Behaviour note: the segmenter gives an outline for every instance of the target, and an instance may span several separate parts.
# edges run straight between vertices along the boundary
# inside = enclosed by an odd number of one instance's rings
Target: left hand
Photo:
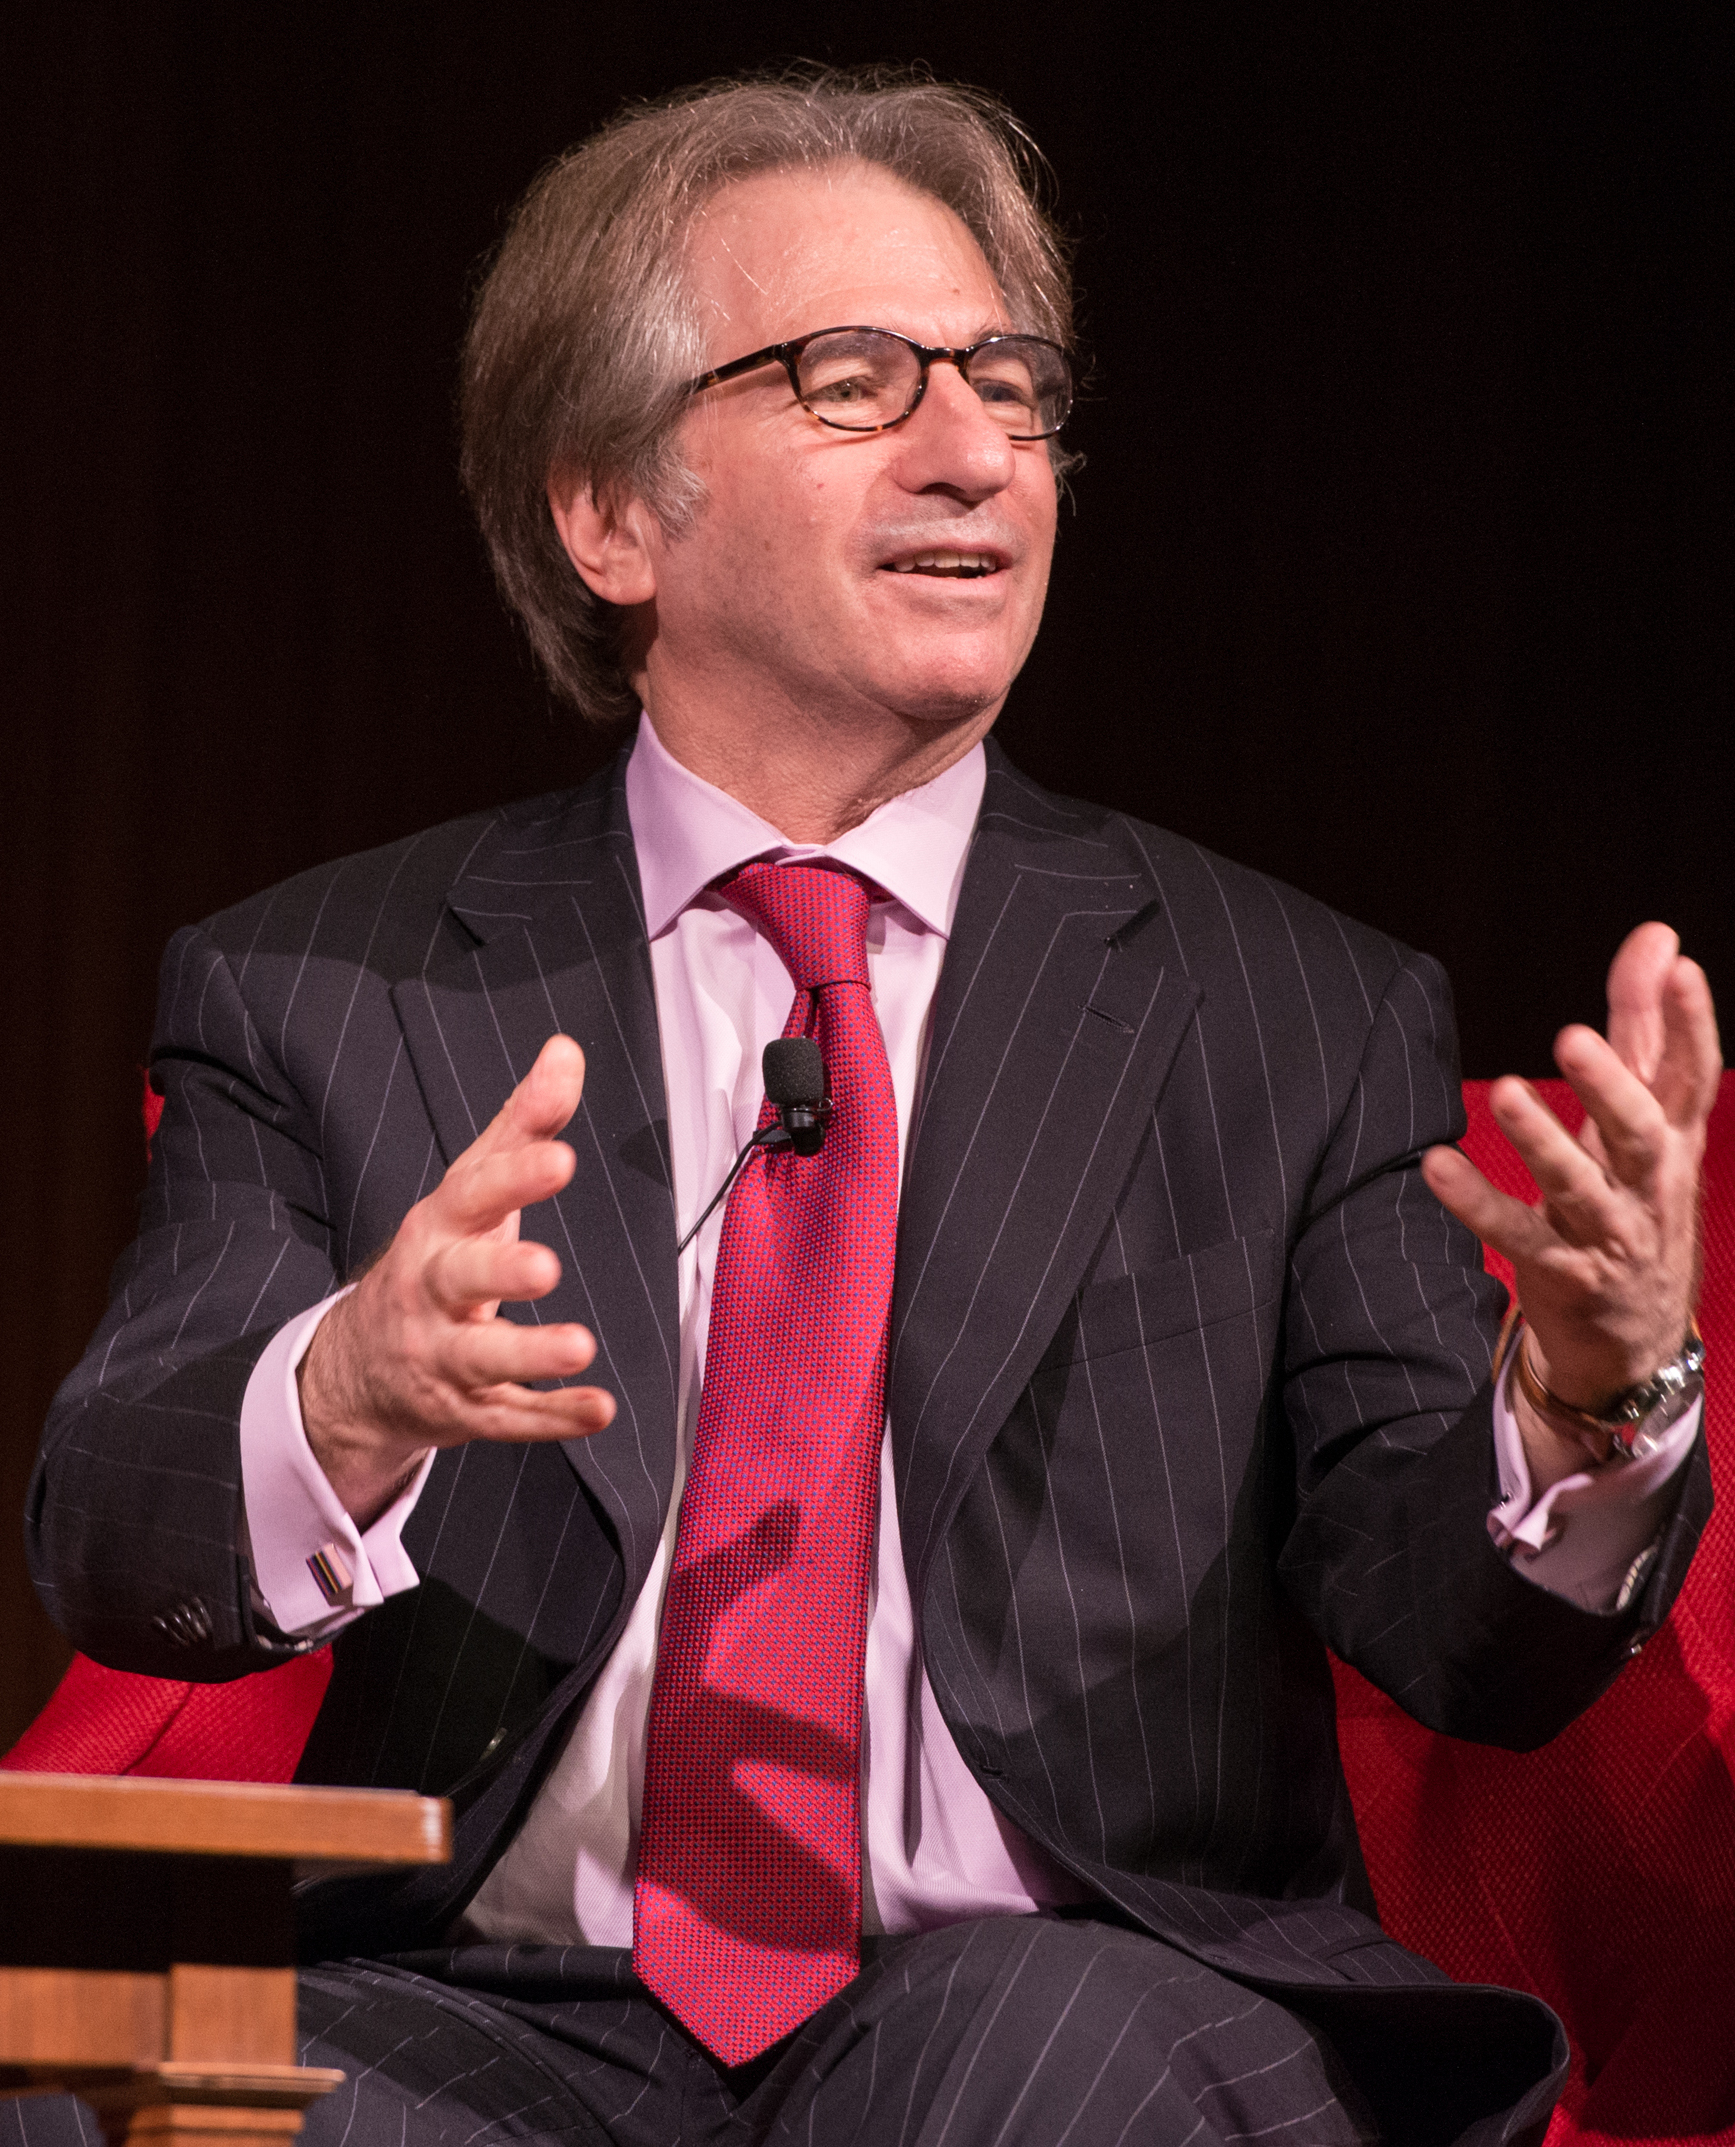
[[[1530,1170],[1542,1197],[1533,1207],[1498,1192],[1458,1149],[1436,1146],[1422,1159],[1425,1179],[1447,1209],[1512,1262],[1529,1335],[1525,1345],[1532,1370],[1547,1388],[1570,1405],[1596,1412],[1623,1390],[1648,1379],[1682,1348],[1697,1297],[1699,1273],[1698,1193],[1706,1127],[1722,1069],[1713,1003],[1702,969],[1680,955],[1677,934],[1652,922],[1628,934],[1610,968],[1608,1038],[1583,1025],[1570,1025],[1556,1038],[1555,1062],[1587,1109],[1584,1126],[1575,1140],[1526,1082],[1509,1076],[1493,1083],[1489,1101],[1495,1120]],[[1584,1449],[1521,1405],[1518,1413],[1538,1491],[1587,1464]]]

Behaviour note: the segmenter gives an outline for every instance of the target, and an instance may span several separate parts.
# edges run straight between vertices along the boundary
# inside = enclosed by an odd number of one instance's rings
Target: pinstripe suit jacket
[[[1131,1921],[1268,1989],[1412,1985],[1434,1977],[1374,1924],[1336,1748],[1327,1642],[1433,1726],[1514,1746],[1541,1742],[1593,1698],[1668,1608],[1710,1503],[1705,1462],[1695,1458],[1651,1574],[1625,1614],[1592,1617],[1518,1579],[1491,1547],[1490,1335],[1500,1293],[1419,1179],[1417,1151],[1462,1130],[1447,987],[1436,964],[1169,834],[1035,789],[995,751],[942,981],[901,1215],[888,1392],[901,1526],[922,1651],[942,1713],[993,1800]],[[554,1028],[578,1037],[589,1062],[570,1188],[524,1221],[564,1263],[556,1295],[518,1316],[585,1320],[620,1408],[609,1430],[565,1447],[471,1447],[441,1455],[404,1537],[423,1582],[344,1632],[303,1778],[451,1793],[460,1811],[452,1870],[349,1885],[305,1904],[312,1946],[370,1951],[430,1941],[498,1855],[639,1593],[672,1490],[677,1366],[675,1233],[655,1009],[621,762],[582,791],[475,817],[305,875],[175,938],[167,952],[154,1069],[167,1096],[138,1241],[119,1264],[110,1312],[51,1414],[28,1515],[38,1587],[66,1632],[99,1659],[152,1674],[223,1678],[263,1666],[291,1646],[255,1613],[239,1540],[239,1401],[268,1335],[377,1247],[491,1116]]]

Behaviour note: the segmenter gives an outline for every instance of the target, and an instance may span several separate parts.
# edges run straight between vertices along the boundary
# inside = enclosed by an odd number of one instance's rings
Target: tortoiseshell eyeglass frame
[[[1060,416],[1053,425],[1034,433],[1007,433],[1015,441],[1032,441],[1052,438],[1061,430],[1071,412],[1073,392],[1070,358],[1064,347],[1046,338],[1013,333],[996,334],[967,347],[924,346],[899,332],[865,324],[843,324],[766,347],[704,373],[685,385],[688,396],[770,364],[782,364],[796,399],[820,423],[833,429],[864,435],[886,431],[907,420],[924,399],[931,365],[938,361],[953,363],[968,382],[970,362],[981,353],[1010,343],[1038,348],[1058,358],[1063,375]],[[803,391],[798,368],[801,356],[811,344],[839,334],[877,335],[902,345],[916,356],[919,370],[915,390],[906,408],[896,417],[873,425],[855,425],[825,416],[813,408]]]

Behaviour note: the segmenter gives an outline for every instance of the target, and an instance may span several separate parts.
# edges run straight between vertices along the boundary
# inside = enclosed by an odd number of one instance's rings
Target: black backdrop
[[[1735,935],[1721,881],[1730,628],[1727,194],[1716,148],[1727,100],[1708,7],[1195,7],[989,6],[602,5],[516,0],[408,7],[70,1],[14,11],[4,53],[6,515],[6,1114],[0,1506],[16,1515],[43,1407],[95,1320],[143,1172],[136,1102],[159,948],[172,927],[311,862],[588,771],[603,748],[550,705],[494,599],[453,478],[452,360],[474,267],[533,170],[628,97],[778,58],[917,60],[1005,93],[1051,156],[1076,253],[1095,385],[1075,427],[1087,460],[1063,528],[1048,625],[1002,724],[1004,742],[1034,775],[1173,825],[1441,954],[1457,981],[1468,1072],[1543,1071],[1560,1021],[1597,1015],[1602,967],[1625,926],[1658,913],[1735,989]],[[65,1656],[28,1594],[11,1520],[0,1553],[0,1746],[29,1718]]]

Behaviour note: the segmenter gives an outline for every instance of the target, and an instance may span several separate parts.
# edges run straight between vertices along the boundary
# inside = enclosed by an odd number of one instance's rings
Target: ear
[[[656,575],[650,547],[652,519],[638,498],[597,497],[587,479],[558,470],[549,476],[547,493],[551,514],[563,545],[578,574],[599,598],[624,608],[650,602],[656,594]]]

